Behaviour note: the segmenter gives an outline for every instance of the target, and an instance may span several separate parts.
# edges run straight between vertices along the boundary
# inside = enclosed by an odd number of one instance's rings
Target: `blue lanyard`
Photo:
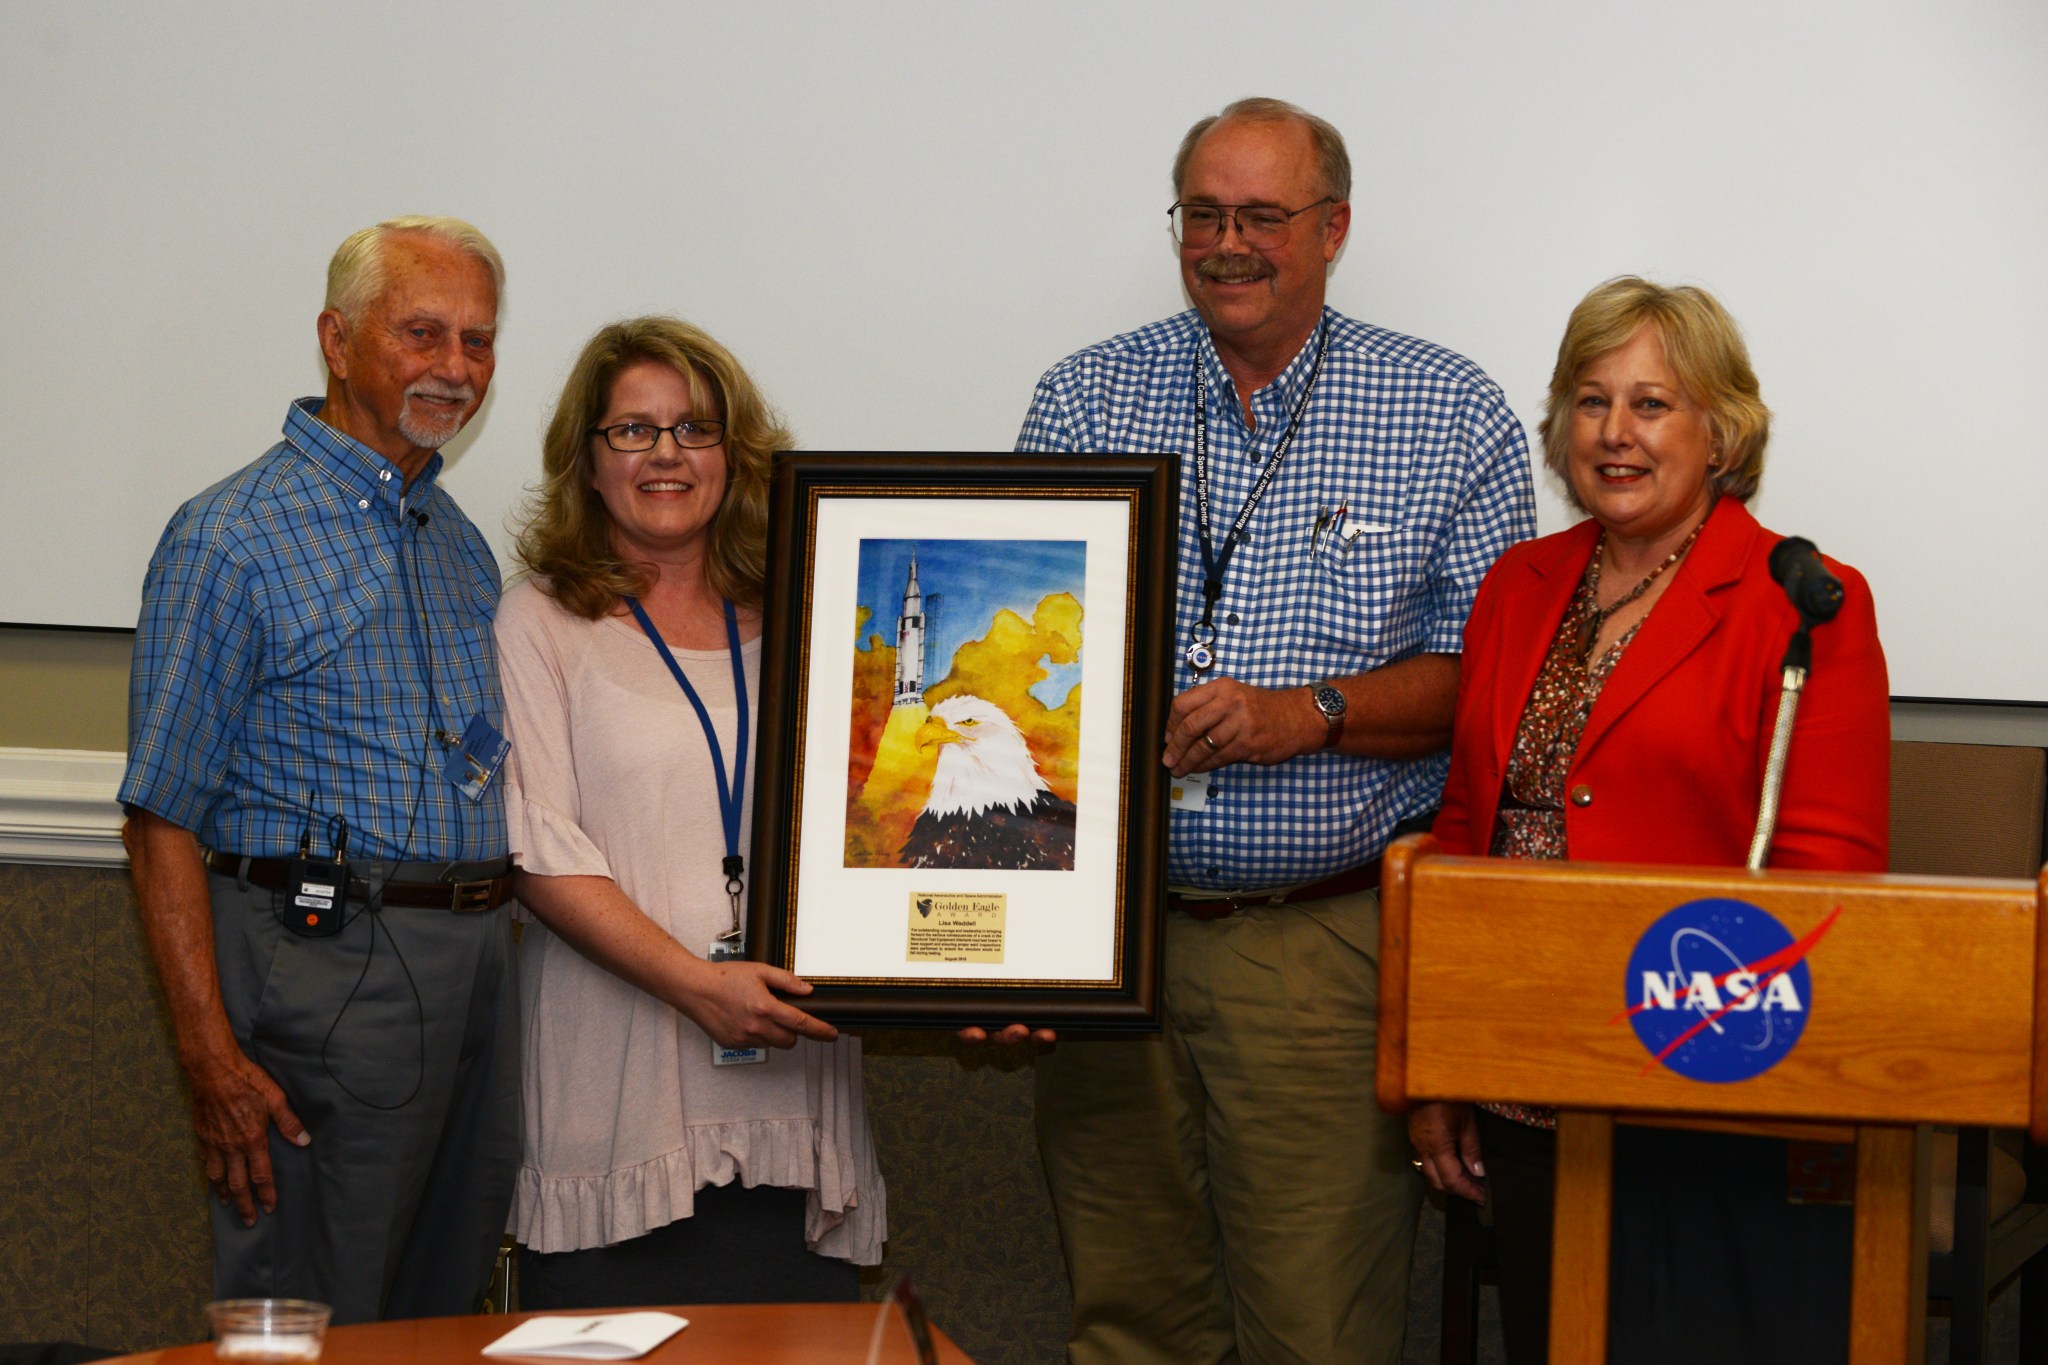
[[[694,709],[706,736],[717,784],[726,850],[723,865],[727,893],[732,903],[733,927],[725,938],[739,938],[743,931],[740,920],[740,897],[743,891],[744,861],[738,849],[747,763],[748,733],[748,707],[742,652],[735,607],[729,599],[723,603],[738,719],[737,750],[731,777],[727,776],[720,742],[705,705],[636,597],[627,594],[624,599]]]

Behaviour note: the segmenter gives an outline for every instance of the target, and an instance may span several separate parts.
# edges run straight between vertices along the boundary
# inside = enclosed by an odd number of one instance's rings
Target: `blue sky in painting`
[[[861,539],[857,603],[872,613],[855,643],[863,649],[874,634],[892,646],[910,559],[915,552],[932,631],[927,686],[946,676],[954,652],[961,644],[984,635],[996,611],[1007,607],[1028,621],[1044,596],[1067,591],[1088,606],[1083,591],[1086,543],[1081,541]],[[1032,689],[1032,695],[1051,708],[1060,705],[1082,676],[1079,662],[1068,666],[1041,662],[1050,676]]]

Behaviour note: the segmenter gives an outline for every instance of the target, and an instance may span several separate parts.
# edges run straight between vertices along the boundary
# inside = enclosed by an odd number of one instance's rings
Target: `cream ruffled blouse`
[[[592,963],[529,917],[521,947],[524,1149],[511,1220],[518,1241],[542,1253],[613,1245],[692,1214],[696,1189],[732,1181],[807,1189],[806,1241],[813,1251],[863,1264],[879,1263],[886,1229],[885,1194],[864,1106],[858,1038],[772,1051],[767,1063],[714,1068],[709,1037],[675,1010]],[[505,593],[496,625],[513,751],[507,768],[510,841],[516,861],[531,874],[608,876],[662,928],[699,955],[731,924],[722,868],[724,839],[710,754],[696,713],[631,617],[589,621],[570,616],[530,579]],[[729,766],[738,729],[731,669],[726,651],[674,651],[712,718]],[[759,640],[743,646],[750,709],[758,691]],[[750,849],[751,772],[739,848]]]

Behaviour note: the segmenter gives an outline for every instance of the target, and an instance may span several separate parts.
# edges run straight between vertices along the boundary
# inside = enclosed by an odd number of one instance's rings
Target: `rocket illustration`
[[[892,705],[900,706],[922,702],[926,620],[914,553],[910,562],[901,610],[897,624],[895,675]]]

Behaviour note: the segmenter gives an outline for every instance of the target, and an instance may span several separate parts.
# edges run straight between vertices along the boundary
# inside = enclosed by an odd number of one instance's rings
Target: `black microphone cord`
[[[343,922],[342,929],[367,912],[370,916],[370,939],[359,975],[323,1037],[320,1053],[323,1070],[343,1093],[366,1108],[386,1112],[405,1108],[419,1095],[424,1083],[426,1056],[423,998],[395,935],[382,920],[381,885],[368,887],[365,905]],[[403,974],[414,1002],[418,1059],[414,1085],[404,1098],[392,1104],[379,1104],[356,1093],[337,1075],[328,1059],[330,1042],[366,981],[374,959],[380,928]],[[409,539],[401,526],[397,556],[402,595],[406,607],[407,632],[416,662],[427,687],[429,723],[423,741],[419,775],[395,865],[409,859],[427,783],[433,779],[433,743],[446,732],[435,687],[430,632],[424,627],[425,603],[414,593],[412,563],[420,534],[431,518],[415,508],[403,514],[415,527]]]

